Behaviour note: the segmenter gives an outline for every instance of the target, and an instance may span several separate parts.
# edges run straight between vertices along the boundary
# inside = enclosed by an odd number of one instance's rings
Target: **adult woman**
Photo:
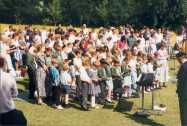
[[[41,46],[43,45],[38,45],[35,51],[35,57],[34,59],[37,67],[35,68],[37,68],[35,72],[36,72],[36,82],[37,98],[37,102],[40,106],[41,104],[42,106],[43,102],[42,98],[46,97],[45,82],[46,76],[46,72],[48,71],[47,67],[45,63],[45,59],[44,54],[45,48]]]

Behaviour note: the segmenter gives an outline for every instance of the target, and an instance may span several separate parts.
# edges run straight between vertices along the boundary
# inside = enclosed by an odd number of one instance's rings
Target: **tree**
[[[51,4],[50,2],[49,5],[49,13],[52,18],[53,22],[55,25],[56,27],[56,25],[61,19],[61,12],[62,12],[61,8],[61,4],[60,0],[52,0]]]
[[[107,7],[109,3],[108,0],[103,0],[101,4],[98,5],[98,7],[96,7],[97,14],[103,21],[104,25],[107,25],[109,23],[107,21],[109,13],[108,8],[109,7]]]
[[[118,26],[122,24],[129,23],[133,24],[136,26],[142,26],[146,25],[159,27],[162,26],[178,27],[180,25],[185,23],[187,15],[187,0],[78,0],[80,1],[74,0],[0,0],[0,22],[9,23],[24,23],[31,24],[35,23],[39,24],[46,23],[52,23],[56,25],[57,23],[61,22],[67,25],[69,24],[81,26],[84,23],[88,24],[89,26],[114,25]]]

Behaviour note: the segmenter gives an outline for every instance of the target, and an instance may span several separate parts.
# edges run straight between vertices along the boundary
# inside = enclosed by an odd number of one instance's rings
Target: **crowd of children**
[[[8,29],[4,30],[1,36],[0,51],[6,58],[8,66],[4,69],[8,72],[17,73],[12,75],[17,77],[24,76],[28,72],[29,82],[29,98],[32,99],[36,98],[37,103],[41,105],[45,103],[44,99],[49,98],[54,108],[63,109],[62,105],[68,108],[70,99],[77,99],[81,101],[81,106],[83,110],[88,110],[90,107],[95,108],[99,108],[98,104],[112,103],[113,99],[117,99],[123,97],[129,98],[138,93],[141,88],[137,83],[144,73],[153,73],[155,76],[155,81],[153,86],[147,86],[144,92],[149,92],[156,88],[166,87],[166,83],[168,80],[168,63],[170,43],[170,31],[166,28],[157,29],[146,27],[140,30],[135,30],[132,26],[127,25],[116,28],[112,27],[95,29],[89,29],[84,25],[78,30],[70,26],[64,29],[60,27],[53,29],[42,28],[40,29],[27,26],[22,29],[16,29],[11,26]],[[90,100],[90,106],[88,103]]]

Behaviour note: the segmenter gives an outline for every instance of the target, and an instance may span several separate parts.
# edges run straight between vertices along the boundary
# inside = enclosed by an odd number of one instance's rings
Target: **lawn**
[[[54,109],[49,106],[40,106],[35,104],[27,99],[27,92],[26,88],[28,83],[28,79],[23,79],[25,80],[18,81],[18,88],[20,93],[19,95],[19,99],[16,100],[16,104],[17,108],[23,111],[28,121],[29,126],[179,126],[180,124],[179,112],[178,101],[176,91],[176,84],[172,82],[169,83],[167,88],[160,90],[155,92],[156,97],[156,101],[158,104],[162,103],[167,106],[167,112],[159,114],[157,113],[152,113],[150,117],[146,118],[134,117],[133,114],[135,112],[140,108],[141,103],[140,99],[132,99],[124,100],[120,103],[116,102],[115,106],[108,106],[104,108],[87,112],[80,111],[80,107],[77,103],[72,103],[72,108],[60,111]],[[146,108],[151,108],[151,94],[146,94]],[[173,76],[175,75],[175,71],[170,71],[170,75]],[[173,64],[173,61],[169,63],[172,69]]]

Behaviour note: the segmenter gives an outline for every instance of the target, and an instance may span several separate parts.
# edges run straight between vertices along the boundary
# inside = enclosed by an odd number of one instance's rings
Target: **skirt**
[[[95,95],[96,94],[95,87],[94,83],[90,84],[88,84],[88,94],[91,95]]]
[[[101,92],[100,86],[98,82],[94,82],[95,94],[96,95],[98,96]]]
[[[62,88],[63,93],[66,94],[71,94],[73,91],[70,85],[63,85]]]
[[[45,86],[46,82],[45,84],[46,77],[46,73],[41,67],[37,69],[36,72],[36,80],[37,94],[39,97],[46,97],[46,84]]]

